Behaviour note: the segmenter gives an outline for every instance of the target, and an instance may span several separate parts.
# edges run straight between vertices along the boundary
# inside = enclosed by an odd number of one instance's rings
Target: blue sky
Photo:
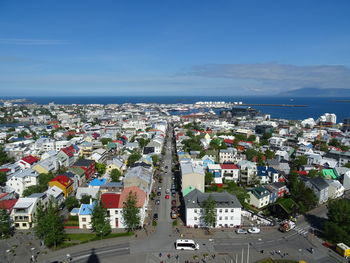
[[[33,1],[0,0],[0,90],[2,96],[14,96],[125,95],[209,95],[275,95],[283,91],[307,87],[330,88],[350,88],[350,1],[276,1],[260,0],[252,1],[188,1],[91,1],[87,0]]]

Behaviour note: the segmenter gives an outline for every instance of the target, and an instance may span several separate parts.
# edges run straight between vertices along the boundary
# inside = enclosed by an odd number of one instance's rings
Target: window
[[[23,223],[23,225],[22,223],[23,227],[27,227],[27,223]]]
[[[199,218],[195,217],[194,216],[194,220],[197,220]]]
[[[220,215],[219,220],[222,220],[222,217]]]
[[[219,209],[219,213],[222,213],[222,209]]]
[[[86,218],[84,217],[82,217],[82,222],[86,222]]]
[[[115,210],[115,214],[118,214],[118,210]]]
[[[197,213],[197,209],[194,209],[194,213]]]
[[[225,209],[225,213],[229,212],[228,211],[228,209]]]
[[[231,213],[235,212],[234,211],[234,209],[231,209]]]
[[[231,220],[234,220],[234,218],[235,217],[231,216]]]

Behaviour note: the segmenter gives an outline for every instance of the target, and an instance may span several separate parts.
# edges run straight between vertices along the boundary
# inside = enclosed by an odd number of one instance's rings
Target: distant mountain
[[[291,91],[282,92],[278,95],[282,96],[301,97],[350,97],[350,89],[336,89],[338,88],[331,89],[311,88],[299,88],[301,89],[289,90]]]

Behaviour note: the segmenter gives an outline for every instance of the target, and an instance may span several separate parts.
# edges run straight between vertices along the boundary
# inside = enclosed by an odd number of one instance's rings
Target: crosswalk
[[[308,234],[310,228],[309,226],[305,227],[299,227],[297,226],[292,230],[295,231],[299,234],[305,236]]]

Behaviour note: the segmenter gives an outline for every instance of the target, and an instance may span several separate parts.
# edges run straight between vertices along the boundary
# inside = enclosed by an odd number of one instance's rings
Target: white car
[[[235,232],[238,234],[247,234],[248,233],[247,230],[243,229],[237,229]]]
[[[260,229],[256,227],[251,227],[253,228],[248,229],[248,232],[252,234],[256,234],[260,233]]]

